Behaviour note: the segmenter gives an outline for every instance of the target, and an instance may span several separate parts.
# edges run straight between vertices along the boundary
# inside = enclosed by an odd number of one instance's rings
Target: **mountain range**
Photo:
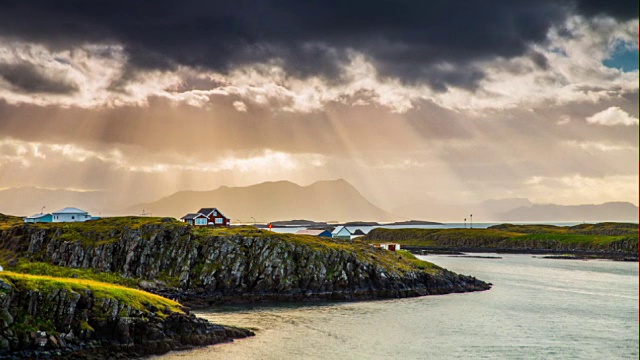
[[[518,207],[514,209],[500,213],[496,220],[503,221],[534,221],[543,222],[578,221],[596,222],[609,221],[619,221],[638,222],[638,207],[628,202],[607,202],[607,203],[596,205],[591,204],[587,205],[579,205],[565,206],[552,204],[525,206]]]
[[[181,191],[154,202],[138,204],[126,209],[131,213],[139,213],[142,209],[155,215],[180,217],[188,213],[192,213],[204,207],[216,207],[234,222],[266,222],[279,220],[302,219],[321,221],[346,221],[355,220],[392,221],[394,216],[376,206],[363,197],[358,190],[345,180],[340,179],[331,181],[319,181],[307,186],[301,186],[288,181],[268,182],[245,187],[229,187],[223,186],[213,191]]]
[[[265,222],[282,220],[301,219],[320,221],[372,221],[383,222],[412,219],[460,222],[465,218],[469,221],[472,213],[474,222],[511,222],[534,221],[538,222],[587,221],[638,221],[638,207],[628,202],[612,202],[601,204],[576,205],[536,204],[525,198],[492,199],[473,204],[446,204],[425,200],[394,208],[390,213],[369,202],[354,186],[342,179],[328,181],[319,181],[307,186],[302,186],[287,181],[267,182],[244,187],[222,187],[208,191],[181,191],[155,201],[130,204],[136,199],[128,199],[122,194],[105,191],[54,190],[26,187],[0,190],[0,213],[24,216],[39,213],[45,205],[44,212],[52,212],[68,206],[79,207],[95,215],[139,215],[143,213],[158,216],[170,216],[178,218],[204,207],[217,207],[235,223]]]

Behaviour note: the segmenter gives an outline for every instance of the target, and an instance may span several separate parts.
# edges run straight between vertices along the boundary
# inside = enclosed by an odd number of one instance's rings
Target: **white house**
[[[68,207],[52,213],[53,217],[53,222],[83,222],[92,219],[91,215],[86,211],[76,208],[72,207]]]
[[[352,233],[344,226],[337,226],[332,232],[332,238],[334,238],[346,240],[350,240],[352,235]]]

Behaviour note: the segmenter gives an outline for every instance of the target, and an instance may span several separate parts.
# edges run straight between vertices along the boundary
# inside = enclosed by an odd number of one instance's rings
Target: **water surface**
[[[256,337],[187,352],[177,352],[166,355],[161,359],[458,359],[638,359],[638,264],[626,262],[545,259],[528,255],[498,255],[503,259],[485,259],[439,256],[421,257],[457,272],[472,275],[495,284],[492,290],[484,292],[381,301],[292,305],[288,304],[257,307],[245,306],[227,306],[196,313],[212,322],[256,328]]]

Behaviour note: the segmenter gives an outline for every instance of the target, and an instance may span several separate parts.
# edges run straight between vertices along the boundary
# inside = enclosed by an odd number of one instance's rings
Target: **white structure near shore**
[[[86,211],[76,208],[72,207],[68,207],[52,213],[53,217],[52,222],[83,222],[92,219],[91,215]]]
[[[332,232],[332,238],[337,239],[350,240],[352,235],[352,233],[344,226],[337,226]]]

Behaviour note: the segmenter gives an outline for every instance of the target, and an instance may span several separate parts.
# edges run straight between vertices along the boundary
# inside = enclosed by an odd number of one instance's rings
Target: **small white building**
[[[68,207],[52,213],[53,218],[52,221],[55,222],[83,222],[92,219],[91,215],[86,211],[76,208],[72,207]]]
[[[370,245],[375,247],[380,248],[391,251],[394,251],[401,250],[401,245],[397,243],[382,243],[378,244],[370,244]]]
[[[336,239],[350,240],[352,235],[352,233],[344,226],[337,226],[332,232],[332,238]]]

